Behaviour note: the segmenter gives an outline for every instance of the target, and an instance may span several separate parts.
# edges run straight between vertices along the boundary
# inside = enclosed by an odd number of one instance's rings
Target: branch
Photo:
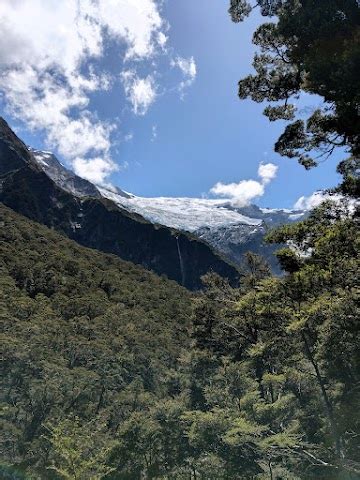
[[[222,325],[233,330],[237,333],[237,335],[246,340],[247,340],[247,337],[234,326],[223,321],[221,324]]]
[[[300,452],[304,454],[313,460],[317,462],[316,465],[318,465],[335,468],[338,469],[338,466],[334,465],[324,461],[321,459],[316,457],[312,454],[300,446],[295,446],[294,449],[296,450],[300,450]]]

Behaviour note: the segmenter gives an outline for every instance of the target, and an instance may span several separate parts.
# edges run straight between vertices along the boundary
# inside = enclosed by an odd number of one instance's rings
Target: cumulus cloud
[[[162,20],[156,0],[0,0],[0,91],[10,114],[26,123],[30,128],[45,131],[48,144],[74,165],[78,173],[96,182],[102,182],[116,167],[110,156],[110,140],[114,125],[98,118],[89,111],[90,93],[108,89],[111,83],[109,76],[95,70],[96,61],[104,55],[106,41],[110,40],[125,48],[124,61],[150,59],[158,49],[163,49],[166,43],[166,26]],[[136,112],[143,115],[156,96],[152,76],[141,79],[135,75],[129,88],[130,99]]]
[[[341,195],[337,194],[330,195],[322,191],[317,191],[309,196],[303,196],[298,199],[294,205],[294,209],[301,210],[311,210],[317,207],[326,200],[332,200],[338,202],[343,198]]]
[[[106,179],[110,173],[118,169],[117,165],[108,157],[96,157],[88,159],[80,158],[75,158],[73,161],[73,167],[76,174],[94,183],[99,184],[104,184]]]
[[[128,101],[131,103],[133,112],[137,115],[145,115],[151,105],[152,105],[156,98],[156,88],[155,81],[152,75],[149,75],[145,78],[141,78],[132,70],[128,70],[121,73],[121,77]]]
[[[179,68],[183,75],[184,79],[180,82],[179,89],[182,93],[184,89],[191,86],[195,80],[197,75],[197,68],[196,63],[194,57],[187,58],[183,58],[179,56],[173,59],[171,63],[172,67],[176,67]]]
[[[211,193],[224,197],[230,198],[236,206],[241,207],[248,205],[254,198],[259,197],[263,195],[265,190],[264,185],[257,181],[253,180],[244,180],[237,183],[224,184],[219,182],[211,189]]]
[[[243,180],[237,183],[232,183],[226,184],[219,182],[211,188],[210,193],[223,197],[229,198],[234,206],[241,207],[247,206],[256,198],[258,198],[264,195],[266,185],[276,178],[278,167],[271,163],[264,164],[260,163],[258,170],[258,176],[260,177],[260,181],[254,180]]]
[[[265,185],[269,183],[275,178],[277,174],[278,166],[275,165],[271,163],[263,164],[262,162],[259,166],[258,170],[258,174],[261,179],[262,179],[262,183]]]

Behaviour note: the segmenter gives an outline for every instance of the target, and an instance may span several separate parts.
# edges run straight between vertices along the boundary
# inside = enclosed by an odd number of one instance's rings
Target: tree
[[[52,466],[48,468],[56,472],[63,480],[100,480],[104,478],[115,469],[108,466],[106,462],[112,448],[113,444],[107,436],[101,434],[101,422],[97,419],[86,424],[82,425],[78,418],[61,420],[57,425],[48,425],[49,434],[48,439],[52,446]]]
[[[338,171],[343,175],[344,179],[341,189],[346,194],[359,195],[360,143],[360,28],[360,8],[358,0],[258,0],[252,4],[247,0],[231,0],[229,12],[234,22],[241,22],[258,6],[263,16],[270,17],[273,21],[261,25],[254,34],[253,43],[259,47],[252,63],[256,72],[239,81],[239,95],[241,99],[250,98],[257,102],[269,102],[263,113],[272,121],[280,119],[289,122],[275,145],[275,151],[282,155],[296,159],[307,169],[317,166],[319,159],[327,158],[340,146],[350,155],[339,164]],[[323,101],[322,106],[313,110],[308,119],[296,118],[297,110],[294,101],[303,93],[319,95]]]

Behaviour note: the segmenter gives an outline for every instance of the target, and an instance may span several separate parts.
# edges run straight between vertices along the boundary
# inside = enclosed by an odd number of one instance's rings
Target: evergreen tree
[[[344,177],[342,192],[359,196],[360,128],[360,86],[359,82],[360,68],[360,6],[358,0],[259,0],[252,3],[246,0],[231,0],[229,12],[234,22],[241,22],[255,8],[260,8],[262,16],[269,17],[272,21],[261,25],[254,34],[253,43],[260,48],[254,58],[253,65],[256,72],[239,81],[239,95],[240,99],[249,98],[257,102],[270,102],[263,112],[272,121],[280,119],[288,122],[284,132],[275,144],[275,151],[290,158],[295,158],[307,169],[317,165],[320,158],[326,158],[338,147],[344,148],[350,155],[339,164],[338,170]],[[323,99],[323,105],[315,109],[306,120],[296,118],[297,110],[294,102],[302,93],[317,94]]]

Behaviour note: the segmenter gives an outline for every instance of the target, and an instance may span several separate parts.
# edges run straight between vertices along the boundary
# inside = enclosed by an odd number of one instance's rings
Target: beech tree
[[[345,177],[341,187],[343,193],[359,196],[360,139],[360,9],[358,0],[258,0],[253,2],[246,0],[231,0],[229,11],[233,22],[242,22],[254,9],[259,8],[263,17],[268,17],[270,21],[259,26],[253,36],[253,43],[259,48],[253,59],[254,73],[239,81],[239,95],[241,99],[250,98],[257,102],[268,102],[263,113],[272,121],[280,119],[287,121],[285,129],[275,144],[275,151],[284,156],[297,159],[306,169],[310,169],[329,156],[339,147],[344,149],[348,153],[338,166],[338,171]],[[296,101],[302,93],[314,94],[321,97],[322,105],[313,109],[305,120],[296,107]]]

